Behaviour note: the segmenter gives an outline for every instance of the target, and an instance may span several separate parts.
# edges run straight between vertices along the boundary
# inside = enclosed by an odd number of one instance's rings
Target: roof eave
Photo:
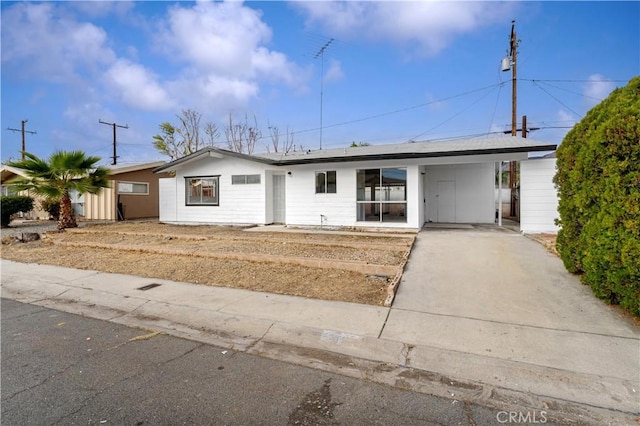
[[[291,165],[298,165],[320,163],[355,162],[356,161],[371,161],[390,160],[409,159],[430,158],[460,156],[522,153],[544,151],[552,151],[556,149],[558,145],[552,144],[547,145],[543,145],[524,147],[510,147],[483,149],[464,150],[437,152],[426,152],[392,153],[361,155],[351,156],[308,158],[285,159],[275,161],[274,165],[280,166]]]
[[[222,158],[226,156],[243,159],[248,161],[252,161],[272,165],[276,163],[272,160],[257,156],[235,152],[213,147],[209,147],[178,159],[159,167],[153,169],[153,173],[159,173],[167,171],[174,170],[178,167],[204,157],[209,157]]]

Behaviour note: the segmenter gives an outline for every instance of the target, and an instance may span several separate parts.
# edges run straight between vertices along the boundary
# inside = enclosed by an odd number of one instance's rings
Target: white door
[[[444,181],[437,181],[437,192],[436,196],[437,202],[437,222],[444,223],[455,223],[455,181],[451,180]]]
[[[273,177],[273,223],[286,223],[286,217],[285,186],[285,175],[275,174],[274,173]]]

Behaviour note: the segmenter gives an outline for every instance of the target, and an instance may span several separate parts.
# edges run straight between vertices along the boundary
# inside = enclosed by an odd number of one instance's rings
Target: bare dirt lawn
[[[329,300],[336,300],[381,306],[387,296],[387,287],[400,274],[413,242],[414,233],[400,236],[351,234],[302,232],[251,232],[239,227],[167,225],[152,221],[141,222],[125,222],[88,226],[63,232],[47,232],[42,240],[26,243],[3,244],[1,256],[6,259],[22,262],[46,264],[195,283],[207,285],[231,287]]]

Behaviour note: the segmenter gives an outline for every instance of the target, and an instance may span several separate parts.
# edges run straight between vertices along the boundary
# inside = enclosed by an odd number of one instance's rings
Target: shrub
[[[42,210],[46,211],[49,214],[50,218],[57,221],[59,219],[60,209],[60,200],[47,198],[42,200],[40,204]]]
[[[12,215],[19,212],[27,212],[33,209],[33,198],[26,196],[2,196],[0,199],[0,223],[1,227],[7,227],[11,220]]]
[[[618,304],[640,317],[640,218],[640,77],[635,77],[626,87],[617,89],[606,99],[587,113],[584,119],[569,132],[557,150],[557,172],[554,179],[559,195],[560,230],[558,234],[557,247],[565,266],[571,273],[580,273],[582,282],[591,286],[595,295],[613,304]]]

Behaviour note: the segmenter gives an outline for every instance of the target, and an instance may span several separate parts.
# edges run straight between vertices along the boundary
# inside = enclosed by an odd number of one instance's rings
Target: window
[[[357,170],[357,221],[406,222],[406,198],[406,169],[402,168],[383,168],[381,169],[373,169]]]
[[[232,175],[232,185],[245,184],[260,184],[261,180],[261,175],[259,174],[254,174],[250,175]]]
[[[1,191],[1,195],[6,196],[14,195],[18,195],[20,193],[19,192],[15,190],[15,186],[11,185],[1,185],[0,187]]]
[[[337,185],[336,171],[326,171],[322,172],[316,172],[316,180],[315,178],[316,186],[316,194],[325,193],[336,193]]]
[[[143,183],[129,182],[119,181],[118,184],[118,193],[123,194],[145,195],[149,195],[149,183]]]
[[[186,188],[186,205],[211,205],[215,206],[219,205],[219,176],[207,176],[205,177],[189,177],[185,178]]]

